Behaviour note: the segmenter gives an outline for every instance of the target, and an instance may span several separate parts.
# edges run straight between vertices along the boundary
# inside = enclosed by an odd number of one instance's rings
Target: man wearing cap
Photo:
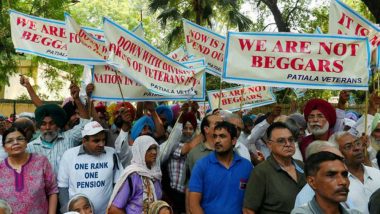
[[[41,133],[39,137],[28,144],[28,151],[32,153],[37,153],[46,156],[51,164],[56,175],[57,174],[60,160],[64,152],[68,149],[78,145],[81,141],[81,131],[85,125],[89,122],[87,113],[84,108],[84,107],[79,98],[79,89],[77,90],[73,90],[72,96],[77,106],[80,106],[80,119],[79,124],[75,126],[71,129],[63,132],[67,119],[67,116],[64,110],[56,104],[47,104],[39,106],[35,111],[35,115],[37,128],[39,128]]]
[[[112,193],[114,183],[116,183],[122,169],[123,169],[113,148],[105,146],[106,140],[106,133],[102,126],[97,121],[93,121],[87,124],[86,124],[82,132],[82,145],[69,149],[63,154],[58,175],[59,198],[60,202],[64,207],[72,196],[79,193],[87,195],[89,199],[93,202],[95,209],[94,213],[105,213],[108,202]]]

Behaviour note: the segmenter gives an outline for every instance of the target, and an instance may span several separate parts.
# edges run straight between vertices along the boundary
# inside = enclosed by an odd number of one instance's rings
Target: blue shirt
[[[210,214],[214,213],[221,214],[235,214],[242,213],[243,201],[244,194],[249,177],[253,167],[251,163],[247,160],[234,153],[232,164],[228,169],[219,162],[216,157],[216,153],[212,151],[212,153],[197,161],[192,171],[189,186],[190,192],[197,192],[202,194],[201,206],[206,214]]]

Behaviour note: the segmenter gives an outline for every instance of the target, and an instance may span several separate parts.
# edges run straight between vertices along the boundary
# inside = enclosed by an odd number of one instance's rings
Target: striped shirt
[[[47,147],[48,146],[43,145],[42,141],[40,137],[29,143],[27,147],[28,152],[40,154],[46,156],[52,166],[55,175],[58,175],[59,164],[62,156],[65,151],[80,144],[82,138],[81,131],[83,128],[90,120],[84,119],[81,118],[79,124],[75,126],[71,129],[67,131],[59,133],[56,139],[54,140],[51,148]]]
[[[168,164],[168,168],[170,180],[170,187],[180,192],[184,192],[185,188],[185,183],[184,185],[185,177],[185,169],[186,155],[181,155],[181,151],[184,144],[185,143],[180,143],[176,149],[174,151],[170,157]]]

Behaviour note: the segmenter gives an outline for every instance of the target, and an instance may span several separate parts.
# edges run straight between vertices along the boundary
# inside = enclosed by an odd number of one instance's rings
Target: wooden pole
[[[220,80],[220,84],[219,97],[218,108],[220,108],[221,104],[222,90],[222,83],[223,85],[222,76]]]

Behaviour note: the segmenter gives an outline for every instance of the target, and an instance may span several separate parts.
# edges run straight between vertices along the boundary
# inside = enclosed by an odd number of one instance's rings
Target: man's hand
[[[339,98],[337,108],[344,110],[345,110],[346,106],[346,104],[348,101],[350,97],[350,91],[346,90],[342,90],[339,95]]]
[[[20,75],[20,84],[25,87],[30,86],[30,83],[28,78],[23,75]]]
[[[70,89],[70,93],[73,99],[75,100],[79,99],[79,94],[80,90],[78,86],[72,82],[69,89]]]
[[[89,83],[86,87],[86,93],[87,97],[91,97],[92,93],[93,92],[95,87],[93,83]]]
[[[269,124],[272,124],[275,118],[276,118],[281,115],[282,108],[280,108],[282,107],[278,105],[274,105],[271,113],[270,114],[267,118],[268,119],[266,119]]]
[[[153,102],[144,102],[144,105],[145,109],[151,113],[155,112],[155,103]]]

